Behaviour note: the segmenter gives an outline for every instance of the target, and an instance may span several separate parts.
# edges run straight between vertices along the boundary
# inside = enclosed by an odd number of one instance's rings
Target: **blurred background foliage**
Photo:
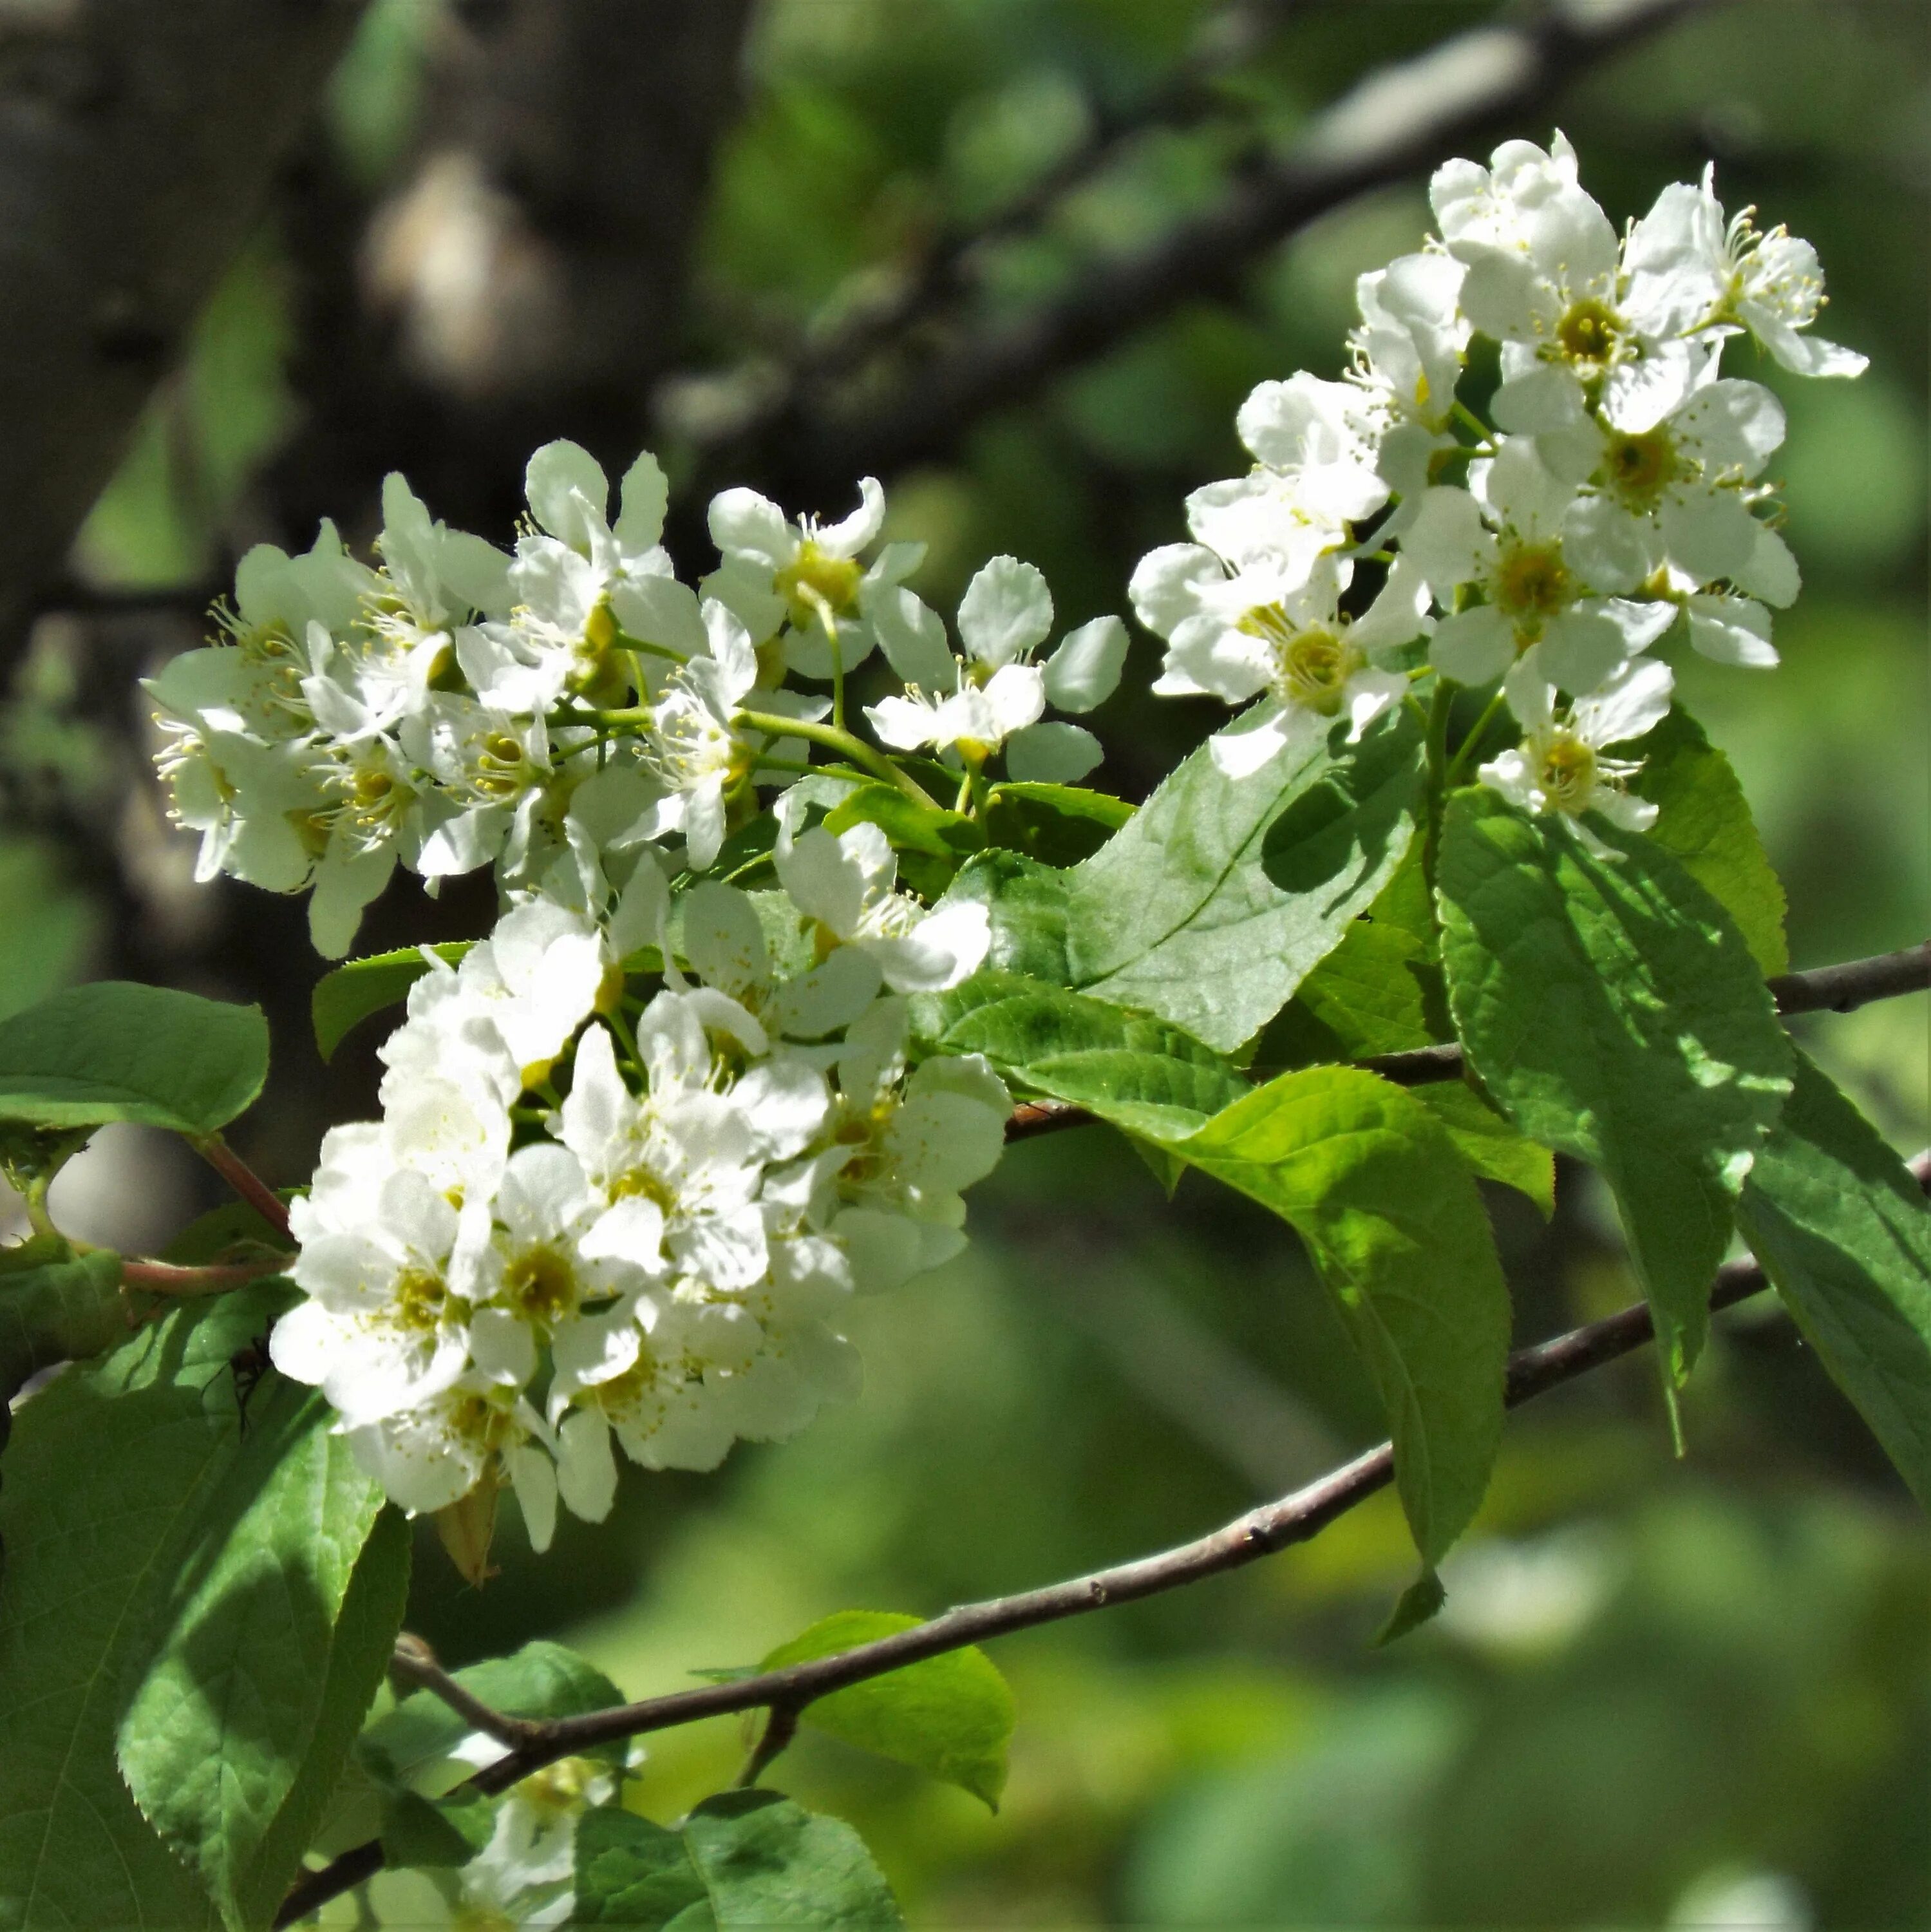
[[[1687,1400],[1688,1459],[1672,1460],[1649,1363],[1631,1361],[1522,1414],[1437,1624],[1387,1652],[1369,1640],[1413,1559],[1385,1495],[1297,1552],[1207,1586],[1008,1642],[1021,1717],[1002,1813],[807,1736],[772,1781],[857,1823],[921,1925],[1931,1925],[1931,1534],[1786,1322],[1755,1306],[1729,1316]],[[411,1619],[454,1663],[559,1634],[639,1694],[743,1662],[839,1607],[933,1610],[1177,1540],[1314,1474],[1378,1434],[1371,1395],[1280,1226],[1194,1176],[1173,1202],[1096,1130],[1025,1144],[974,1201],[974,1247],[943,1273],[859,1313],[868,1390],[793,1445],[739,1451],[715,1478],[629,1477],[610,1526],[568,1525],[541,1564],[502,1537],[503,1575],[478,1596],[425,1547]],[[4,718],[0,1012],[101,972],[165,979],[269,1004],[279,1071],[250,1150],[278,1180],[299,1178],[328,1120],[369,1110],[376,1067],[366,1040],[325,1075],[300,1023],[316,966],[280,905],[241,888],[197,889],[146,784],[130,675],[198,638],[199,613],[248,542],[308,539],[318,500],[364,539],[381,466],[451,466],[437,446],[387,454],[383,424],[457,439],[488,535],[506,542],[522,449],[546,433],[544,394],[507,409],[477,317],[523,315],[514,192],[454,166],[475,38],[499,7],[376,0],[289,187],[217,295],[76,547],[72,597],[40,620]],[[1196,0],[769,0],[752,11],[668,344],[600,425],[613,442],[649,430],[684,485],[709,484],[780,373],[891,301],[922,250],[1006,212],[1096,142],[1109,158],[1015,232],[976,249],[935,340],[1020,315],[1200,207],[1369,69],[1490,20],[1495,8],[1418,0],[1209,6]],[[1556,112],[1618,221],[1714,158],[1723,194],[1816,241],[1831,277],[1830,333],[1873,357],[1858,385],[1774,383],[1789,400],[1788,530],[1807,579],[1774,676],[1681,663],[1681,693],[1736,762],[1788,892],[1799,966],[1921,938],[1931,901],[1931,708],[1926,664],[1927,196],[1931,188],[1931,14],[1915,0],[1744,0],[1690,20],[1573,87],[1522,134],[1545,140]],[[1180,532],[1183,491],[1241,466],[1231,419],[1249,385],[1301,366],[1336,373],[1357,273],[1418,240],[1428,218],[1419,179],[1340,209],[926,461],[890,478],[893,532],[931,545],[917,587],[943,603],[987,553],[1011,549],[1044,567],[1068,620],[1118,607],[1134,560]],[[1572,1174],[1552,1226],[1512,1196],[1493,1202],[1527,1339],[1634,1298],[1606,1204]],[[1927,1000],[1806,1022],[1802,1036],[1907,1152],[1927,1138]],[[76,1232],[147,1241],[194,1205],[200,1182],[132,1134],[104,1142],[62,1180]],[[1216,715],[1143,697],[1156,650],[1143,637],[1124,688],[1097,721],[1111,752],[1099,782],[1138,797]],[[745,1740],[724,1722],[652,1739],[634,1802],[667,1817],[733,1774]],[[355,419],[357,362],[331,279],[358,286],[383,350],[440,412],[397,415],[385,390]],[[378,943],[479,930],[489,908],[464,890],[385,904]],[[706,560],[687,502],[679,561]]]

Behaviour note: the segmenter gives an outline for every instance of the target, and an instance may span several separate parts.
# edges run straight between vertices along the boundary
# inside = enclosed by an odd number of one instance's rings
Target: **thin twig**
[[[796,1736],[799,1713],[795,1706],[781,1703],[774,1705],[757,1744],[749,1754],[735,1782],[736,1789],[754,1786],[766,1768],[789,1746]]]
[[[1894,952],[1774,978],[1768,982],[1778,1013],[1787,1016],[1819,1011],[1848,1012],[1867,1004],[1931,988],[1931,940]],[[1368,1058],[1352,1064],[1399,1085],[1413,1086],[1459,1078],[1465,1071],[1465,1056],[1459,1043],[1452,1042]],[[1090,1123],[1096,1117],[1069,1102],[1030,1099],[1016,1106],[1007,1125],[1006,1138],[1016,1141]]]
[[[529,1720],[499,1712],[469,1691],[442,1667],[430,1645],[421,1637],[406,1631],[397,1636],[390,1666],[391,1675],[415,1688],[430,1693],[473,1727],[514,1750],[530,1744],[540,1729]]]
[[[926,1622],[841,1653],[740,1678],[532,1726],[531,1738],[469,1780],[474,1789],[495,1796],[554,1760],[619,1739],[763,1707],[775,1713],[766,1739],[778,1729],[778,1712],[795,1713],[826,1694],[973,1644],[1183,1587],[1303,1543],[1389,1484],[1394,1471],[1393,1444],[1385,1442],[1282,1499],[1258,1507],[1204,1537],[1153,1556],[1015,1595],[955,1608]],[[1628,1354],[1654,1339],[1654,1318],[1647,1304],[1639,1304],[1513,1354],[1507,1364],[1504,1402],[1511,1408]],[[362,1844],[297,1882],[285,1901],[275,1925],[287,1927],[367,1877],[382,1864],[380,1846]],[[1709,1300],[1712,1310],[1727,1308],[1764,1291],[1768,1280],[1755,1261],[1744,1258],[1719,1269]],[[1910,1164],[1921,1186],[1931,1184],[1931,1152]]]
[[[246,1262],[188,1267],[154,1261],[123,1260],[121,1268],[121,1285],[149,1293],[176,1296],[196,1296],[224,1293],[265,1278],[286,1273],[290,1258],[284,1253]]]
[[[190,1144],[226,1180],[238,1196],[257,1211],[282,1238],[293,1243],[286,1204],[227,1144],[218,1132],[195,1138]]]
[[[1239,175],[1216,202],[1138,253],[1091,267],[1063,298],[971,340],[908,376],[896,394],[844,408],[826,394],[797,394],[782,422],[754,424],[757,448],[795,453],[798,487],[813,488],[867,471],[881,475],[944,452],[988,412],[1027,400],[1060,371],[1088,362],[1180,304],[1234,290],[1255,256],[1369,190],[1412,177],[1481,138],[1516,127],[1564,86],[1645,38],[1718,0],[1631,0],[1619,7],[1550,6],[1517,26],[1485,26],[1447,40],[1415,58],[1377,70],[1318,116],[1284,153]],[[735,436],[707,460],[717,470],[752,444]]]

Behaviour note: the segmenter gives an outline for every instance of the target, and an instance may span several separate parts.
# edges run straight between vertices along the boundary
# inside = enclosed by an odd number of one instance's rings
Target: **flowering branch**
[[[1488,131],[1520,120],[1570,81],[1713,0],[1634,0],[1620,8],[1548,8],[1519,26],[1485,26],[1445,40],[1414,59],[1376,70],[1313,122],[1283,154],[1240,176],[1222,200],[1138,254],[1092,269],[1063,298],[958,349],[909,380],[899,400],[844,415],[820,398],[796,397],[784,421],[755,422],[753,438],[812,454],[807,460],[827,478],[890,470],[943,451],[984,414],[1031,396],[1061,370],[1086,362],[1184,302],[1230,289],[1255,256],[1369,190],[1415,175]]]
[[[1819,1011],[1848,1012],[1866,1004],[1931,988],[1931,940],[1894,952],[1804,971],[1777,976],[1768,982],[1779,1014],[1786,1016]],[[1459,1042],[1450,1042],[1365,1059],[1356,1064],[1399,1086],[1415,1086],[1459,1078],[1465,1070],[1465,1055]],[[1007,1127],[1007,1139],[1016,1140],[1089,1123],[1094,1117],[1072,1104],[1047,1100],[1023,1102],[1014,1109]]]
[[[760,1768],[790,1738],[786,1719],[829,1694],[972,1644],[1185,1586],[1302,1544],[1388,1485],[1394,1472],[1393,1445],[1385,1442],[1284,1498],[1262,1505],[1203,1537],[1153,1556],[1014,1595],[955,1608],[926,1622],[850,1650],[754,1676],[527,1726],[525,1739],[469,1782],[484,1794],[498,1795],[546,1764],[603,1744],[724,1715],[768,1708],[774,1714],[752,1761]],[[1513,1353],[1507,1364],[1504,1401],[1511,1408],[1630,1354],[1654,1339],[1654,1316],[1645,1302]],[[277,1928],[293,1924],[382,1868],[382,1846],[373,1840],[353,1848],[296,1883],[274,1922]],[[1708,1306],[1716,1312],[1753,1298],[1770,1286],[1759,1264],[1747,1257],[1724,1264],[1714,1282]],[[472,1721],[496,1737],[518,1722],[482,1707]],[[1931,1151],[1910,1164],[1921,1186],[1931,1186]]]

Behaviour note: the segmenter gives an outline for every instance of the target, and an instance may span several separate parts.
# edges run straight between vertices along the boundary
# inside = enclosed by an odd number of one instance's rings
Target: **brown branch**
[[[830,396],[800,394],[781,424],[760,424],[759,441],[776,457],[788,452],[805,488],[868,471],[883,474],[943,452],[985,414],[1030,398],[1059,372],[1098,356],[1183,302],[1234,290],[1254,256],[1369,190],[1412,177],[1470,145],[1519,124],[1570,82],[1646,37],[1718,0],[1633,0],[1618,8],[1546,7],[1533,20],[1512,27],[1486,26],[1444,41],[1420,57],[1375,71],[1318,116],[1285,152],[1242,173],[1216,204],[1138,254],[1093,266],[1063,298],[958,348],[908,377],[898,394],[842,410]]]
[[[541,1728],[528,1720],[499,1712],[469,1691],[442,1667],[430,1645],[422,1638],[406,1630],[397,1636],[390,1666],[391,1675],[416,1689],[428,1691],[474,1728],[513,1750],[530,1744]]]
[[[1888,953],[1772,978],[1768,983],[1779,1014],[1786,1017],[1818,1011],[1848,1012],[1867,1004],[1931,988],[1931,940]],[[1352,1064],[1404,1087],[1459,1078],[1466,1070],[1465,1054],[1459,1043],[1451,1042],[1361,1060]],[[1091,1123],[1096,1117],[1070,1103],[1048,1100],[1028,1100],[1017,1105],[1009,1121],[1006,1138],[1011,1142]]]
[[[287,1271],[290,1258],[283,1254],[248,1262],[190,1267],[153,1261],[123,1260],[121,1269],[121,1285],[152,1294],[178,1296],[197,1296],[224,1293]]]
[[[494,1796],[557,1759],[620,1739],[764,1707],[775,1714],[765,1736],[785,1738],[779,1719],[832,1692],[973,1644],[1188,1586],[1303,1543],[1387,1485],[1393,1476],[1393,1446],[1385,1442],[1286,1497],[1254,1509],[1203,1538],[1145,1558],[1024,1593],[955,1608],[925,1623],[846,1652],[757,1675],[532,1726],[532,1738],[469,1780],[472,1787]],[[1511,1408],[1628,1354],[1654,1338],[1654,1317],[1645,1303],[1513,1353],[1507,1364],[1504,1402]],[[296,1883],[274,1923],[291,1924],[380,1869],[382,1849],[373,1842],[358,1846]],[[1769,1282],[1753,1259],[1726,1263],[1713,1282],[1709,1306],[1720,1311],[1762,1292]],[[1921,1185],[1931,1185],[1931,1153],[1911,1163]]]

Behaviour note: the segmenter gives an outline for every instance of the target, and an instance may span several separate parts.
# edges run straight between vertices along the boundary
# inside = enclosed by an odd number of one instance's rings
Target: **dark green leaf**
[[[1681,1383],[1707,1334],[1708,1282],[1728,1244],[1737,1193],[1788,1092],[1792,1055],[1754,959],[1722,908],[1669,854],[1598,820],[1591,822],[1617,856],[1596,856],[1562,822],[1524,816],[1491,791],[1470,789],[1449,801],[1438,877],[1450,1001],[1474,1069],[1515,1125],[1538,1142],[1597,1165],[1615,1190],[1636,1270],[1651,1303],[1669,1381]]]
[[[496,1808],[480,1792],[458,1793],[434,1801],[407,1790],[386,1792],[382,1805],[380,1838],[387,1863],[393,1868],[452,1868],[466,1865],[488,1843],[495,1828]]]
[[[1219,771],[1210,743],[1182,764],[1125,828],[1072,874],[1069,944],[1075,984],[1097,996],[1159,1014],[1225,1052],[1235,1048],[1265,1025],[1381,889],[1409,846],[1422,767],[1419,730],[1400,712],[1372,727],[1358,746],[1346,743],[1346,725],[1296,740],[1251,776],[1235,781]]]
[[[1430,1566],[1405,1590],[1374,1640],[1378,1647],[1386,1647],[1432,1620],[1446,1603],[1446,1593],[1437,1571]]]
[[[8,1568],[0,1599],[0,1927],[202,1927],[214,1919],[207,1894],[140,1814],[115,1762],[115,1735],[126,1691],[148,1664],[178,1590],[194,1587],[193,1558],[214,1527],[235,1520],[243,1444],[230,1358],[255,1338],[286,1292],[258,1288],[177,1309],[92,1367],[70,1372],[24,1405],[16,1416],[0,1509]],[[287,1421],[266,1388],[256,1392],[265,1433],[246,1466],[258,1478],[272,1467],[266,1451],[287,1433]]]
[[[1015,975],[983,970],[951,992],[922,997],[914,1002],[915,1026],[931,1050],[946,1053],[982,1053],[1016,1084],[1033,1092],[1081,1105],[1129,1131],[1160,1138],[1188,1133],[1251,1089],[1225,1060],[1174,1027],[1112,1004]]]
[[[1020,974],[1059,987],[1068,984],[1070,976],[1066,954],[1066,874],[1007,850],[995,849],[975,856],[962,868],[946,896],[986,905],[991,940],[985,964],[997,971]]]
[[[1871,1125],[1808,1059],[1798,1055],[1796,1083],[1778,1126],[1753,1165],[1738,1214],[1745,1237],[1833,1378],[1857,1406],[1921,1502],[1931,1508],[1931,1213],[1918,1182]]]
[[[1197,1134],[1171,1142],[1175,1154],[1278,1213],[1302,1234],[1382,1398],[1396,1448],[1396,1484],[1423,1562],[1435,1563],[1471,1519],[1483,1496],[1500,1437],[1510,1308],[1488,1222],[1470,1170],[1440,1121],[1413,1095],[1362,1070],[1330,1066],[1285,1075],[1222,1113]]]
[[[1015,1716],[1012,1694],[1000,1671],[975,1646],[935,1657],[823,1696],[805,1707],[802,1720],[859,1748],[910,1765],[964,1787],[995,1810],[1006,1780],[1007,1753]],[[760,1668],[769,1671],[840,1652],[919,1624],[919,1618],[900,1614],[852,1611],[827,1616],[766,1657]]]
[[[68,989],[0,1023],[0,1120],[61,1130],[127,1120],[198,1137],[216,1132],[249,1106],[260,1092],[268,1064],[268,1034],[259,1009],[212,1001],[174,990],[122,982],[99,982]]]
[[[809,1926],[830,1932],[897,1932],[904,1924],[887,1886],[856,1832],[840,1820],[808,1813],[795,1802],[768,1791],[748,1790],[724,1793],[700,1804],[677,1833],[608,1807],[586,1814],[577,1828],[576,1924],[627,1925],[645,1932],[747,1932],[767,1927]]]
[[[379,1488],[357,1465],[321,1396],[270,1372],[250,1394],[242,1429],[238,1372],[223,1364],[204,1385],[228,1445],[224,1464],[195,1497],[146,1601],[128,1617],[117,1741],[119,1767],[136,1802],[161,1838],[202,1877],[231,1927],[244,1925],[243,1891],[256,1856],[294,1786],[321,1726],[337,1628],[355,1569],[383,1501]],[[382,1654],[337,1688],[352,1702],[351,1734],[379,1682]],[[258,1340],[260,1325],[241,1330],[237,1348]]]
[[[622,1694],[602,1672],[561,1644],[540,1639],[508,1657],[479,1663],[453,1673],[457,1681],[488,1706],[508,1715],[535,1719],[571,1716],[623,1703]],[[422,1690],[412,1694],[364,1731],[357,1749],[365,1768],[386,1783],[400,1786],[449,1754],[472,1733],[469,1725],[431,1692]],[[592,1753],[621,1763],[625,1748],[620,1742]]]
[[[226,1202],[196,1218],[167,1244],[160,1258],[181,1266],[202,1266],[267,1250],[291,1250],[291,1240],[281,1232],[271,1227],[256,1209],[245,1202]]]
[[[691,1859],[682,1835],[627,1811],[607,1806],[589,1811],[579,1822],[575,1840],[576,1894],[572,1924],[620,1926],[650,1932],[676,1924],[679,1932],[715,1932],[717,1921],[710,1913],[709,1890]]]
[[[96,1355],[126,1339],[127,1306],[120,1294],[121,1257],[103,1250],[76,1256],[58,1238],[40,1236],[0,1255],[0,1404],[9,1401],[31,1376],[55,1364]]]
[[[315,986],[311,998],[312,1023],[320,1058],[328,1062],[343,1038],[363,1019],[405,1000],[412,986],[430,969],[419,946],[352,960],[327,972]],[[426,950],[451,965],[459,962],[474,942],[456,941],[433,945]]]
[[[1134,808],[1125,801],[1082,788],[1033,782],[1012,782],[992,788],[985,830],[991,842],[1053,867],[1072,866],[1091,856],[1134,815]]]
[[[397,1508],[382,1509],[360,1555],[337,1620],[322,1695],[320,1719],[290,1793],[256,1852],[239,1890],[243,1920],[251,1927],[269,1923],[353,1768],[352,1754],[357,1733],[385,1673],[405,1612],[409,1582],[412,1534],[408,1521]]]
[[[1730,914],[1767,977],[1785,973],[1789,964],[1784,928],[1786,896],[1764,850],[1741,787],[1725,754],[1712,746],[1696,720],[1678,706],[1640,742],[1642,768],[1630,790],[1660,806],[1658,818],[1645,836],[1672,854]]]

